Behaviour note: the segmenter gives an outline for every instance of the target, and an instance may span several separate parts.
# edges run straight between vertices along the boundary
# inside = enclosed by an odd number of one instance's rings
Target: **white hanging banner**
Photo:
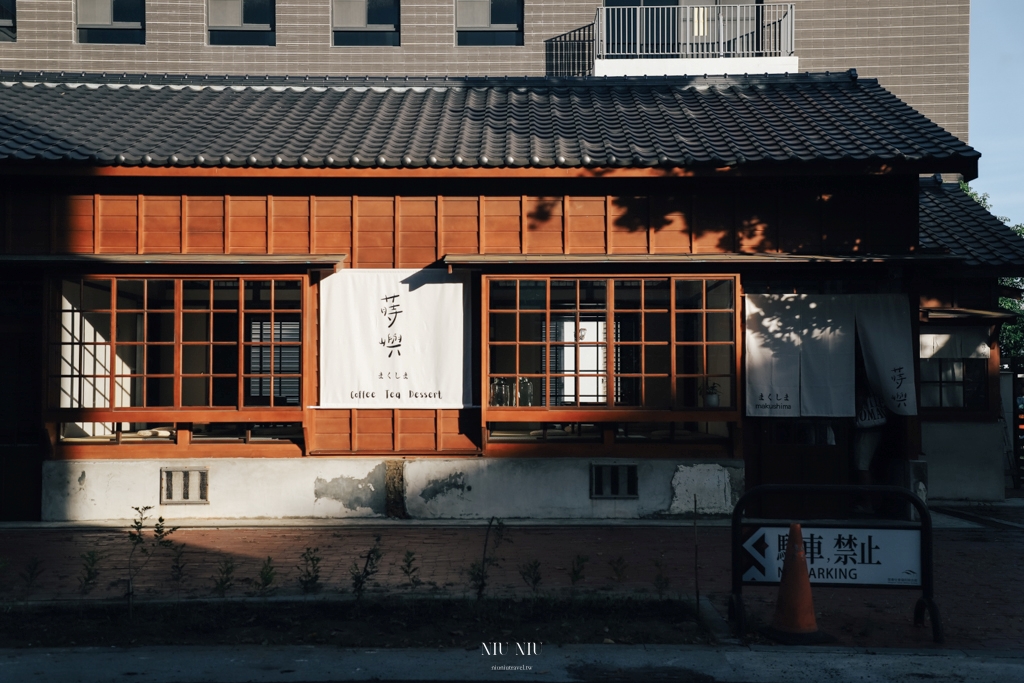
[[[903,415],[917,415],[913,352],[909,308],[906,295],[900,294],[858,295],[855,300],[857,330],[869,383],[876,394],[883,399],[887,408],[893,413]]]
[[[855,415],[855,391],[854,307],[851,296],[809,295],[746,295],[746,326],[747,416],[795,417],[800,416],[850,417]]]
[[[320,408],[457,409],[471,404],[471,373],[465,364],[471,359],[465,332],[468,291],[460,276],[433,269],[346,269],[328,276],[320,282]]]
[[[799,313],[801,348],[800,400],[802,416],[838,417],[855,416],[855,359],[854,308],[851,296],[812,295],[800,298],[803,308]]]
[[[798,295],[751,295],[746,296],[745,340],[746,366],[746,415],[751,416],[796,417],[800,415],[800,368],[799,337],[790,324],[790,311]]]

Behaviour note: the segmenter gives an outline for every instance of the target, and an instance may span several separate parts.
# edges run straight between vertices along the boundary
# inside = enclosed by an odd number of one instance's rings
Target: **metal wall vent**
[[[162,468],[160,478],[161,505],[209,504],[208,492],[209,488],[209,475],[208,468]]]
[[[636,464],[614,465],[592,464],[590,470],[590,498],[610,499],[638,498],[638,469]]]

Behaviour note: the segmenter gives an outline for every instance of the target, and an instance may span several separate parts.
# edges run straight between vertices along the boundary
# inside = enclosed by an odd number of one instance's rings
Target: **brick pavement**
[[[467,568],[481,557],[484,526],[424,526],[397,522],[374,526],[181,529],[171,538],[186,545],[186,577],[181,590],[183,598],[209,597],[218,563],[229,557],[236,563],[235,578],[256,577],[260,563],[269,555],[279,569],[280,595],[300,595],[296,566],[305,547],[319,547],[325,596],[349,592],[348,566],[373,543],[373,535],[380,534],[384,555],[375,592],[462,597],[471,595]],[[494,553],[501,565],[493,570],[489,595],[528,595],[517,566],[536,559],[541,563],[541,593],[564,595],[570,590],[569,568],[576,554],[590,557],[578,590],[600,594],[656,596],[655,578],[659,571],[670,580],[669,595],[688,599],[694,592],[693,528],[688,526],[519,526],[509,523],[511,543],[505,543]],[[935,537],[936,598],[945,624],[947,648],[1020,650],[1024,645],[1024,602],[1018,582],[1024,575],[1024,531],[985,528],[936,530]],[[109,584],[124,575],[129,546],[125,530],[0,528],[0,556],[9,562],[0,580],[0,600],[50,601],[119,599],[124,587]],[[838,637],[840,644],[865,647],[933,647],[930,629],[912,626],[915,591],[819,587],[813,591],[820,628]],[[699,527],[699,586],[724,616],[730,583],[729,530],[723,527]],[[136,580],[141,599],[173,599],[176,589],[170,578],[171,553],[159,551]],[[774,588],[745,588],[745,600],[752,625],[770,621],[776,592]],[[84,598],[77,593],[82,554],[92,549],[101,554],[97,588]],[[399,566],[406,551],[415,552],[423,584],[415,589],[407,587]],[[42,572],[30,588],[22,576],[32,558],[39,558]],[[619,582],[610,563],[621,556],[626,567]],[[241,598],[245,588],[239,584],[228,595]]]

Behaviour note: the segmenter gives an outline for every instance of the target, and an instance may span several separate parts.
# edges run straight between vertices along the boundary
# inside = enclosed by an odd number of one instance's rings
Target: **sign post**
[[[732,593],[728,612],[741,636],[746,629],[741,586],[775,584],[780,582],[790,523],[802,524],[808,573],[812,585],[906,588],[921,589],[922,595],[915,606],[914,619],[916,625],[923,625],[924,611],[928,610],[935,642],[943,642],[941,621],[934,599],[932,564],[933,556],[931,517],[927,507],[917,496],[904,489],[892,486],[810,485],[764,485],[747,492],[735,505],[732,520]],[[810,494],[814,493],[874,495],[901,499],[912,504],[919,514],[920,521],[878,519],[817,521],[744,518],[745,508],[753,501],[771,494]]]

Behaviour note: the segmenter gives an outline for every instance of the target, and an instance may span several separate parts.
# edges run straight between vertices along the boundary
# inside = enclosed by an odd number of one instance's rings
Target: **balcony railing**
[[[764,4],[759,5],[648,6],[642,7],[600,7],[595,18],[595,57],[599,59],[763,57],[787,57],[794,54],[794,4]]]

